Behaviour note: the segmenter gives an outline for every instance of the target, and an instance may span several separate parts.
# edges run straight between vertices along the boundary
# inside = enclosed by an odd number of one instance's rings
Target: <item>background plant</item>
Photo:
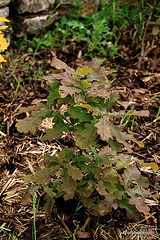
[[[46,155],[43,157],[46,164],[46,167],[39,170],[33,175],[26,176],[25,180],[34,182],[34,187],[42,186],[46,195],[46,199],[45,210],[49,215],[56,198],[63,196],[64,200],[68,200],[74,198],[79,199],[90,211],[93,215],[105,215],[113,209],[117,209],[118,207],[126,209],[128,218],[138,218],[140,213],[149,214],[149,208],[145,202],[145,198],[150,195],[144,188],[148,186],[147,179],[143,177],[138,169],[137,164],[146,164],[141,161],[131,158],[131,141],[135,142],[141,147],[143,147],[143,143],[136,140],[133,135],[122,131],[121,127],[113,123],[115,118],[120,118],[127,113],[123,110],[116,112],[113,107],[117,104],[118,94],[116,91],[110,91],[110,86],[105,75],[105,69],[94,59],[85,67],[74,70],[58,59],[53,59],[51,66],[57,69],[51,75],[45,77],[49,82],[50,90],[47,105],[39,104],[35,106],[21,107],[19,112],[31,112],[31,116],[19,121],[18,119],[17,128],[20,132],[36,132],[37,127],[45,117],[52,117],[54,125],[52,129],[47,129],[45,134],[41,140],[52,140],[70,132],[75,140],[76,151],[70,148],[64,148],[58,155],[54,156]],[[128,114],[140,116],[148,116],[148,111],[142,111],[138,112],[134,110]],[[124,146],[128,154],[122,154],[122,146]],[[152,163],[151,166],[157,171],[157,165]],[[61,112],[62,106],[65,106],[65,111]],[[53,111],[53,107],[57,106],[57,109]],[[127,104],[121,103],[122,106]]]
[[[72,14],[68,17],[64,16],[60,19],[61,20],[56,22],[54,26],[42,36],[42,35],[38,38],[30,39],[26,36],[18,42],[13,40],[13,45],[20,45],[20,49],[21,48],[27,47],[29,52],[34,52],[38,45],[38,49],[43,49],[47,47],[60,47],[63,51],[67,52],[72,50],[76,44],[82,43],[85,44],[85,48],[84,53],[89,54],[93,58],[93,52],[98,52],[104,55],[108,54],[112,57],[118,53],[118,45],[121,39],[119,30],[130,28],[134,28],[134,34],[133,41],[136,36],[141,38],[145,25],[147,19],[150,13],[150,8],[142,1],[136,4],[130,1],[102,1],[101,9],[92,15],[90,16],[86,16],[82,15],[81,10],[81,5],[79,4],[76,6],[80,7]]]

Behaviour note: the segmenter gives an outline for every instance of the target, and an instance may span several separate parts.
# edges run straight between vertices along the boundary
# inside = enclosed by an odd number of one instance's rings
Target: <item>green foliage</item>
[[[126,209],[127,216],[131,218],[137,218],[141,212],[147,215],[149,214],[149,209],[145,202],[145,197],[150,195],[144,188],[146,179],[142,178],[141,174],[136,165],[137,159],[131,160],[130,155],[125,155],[121,153],[123,145],[129,153],[132,153],[130,141],[136,142],[140,146],[144,145],[136,140],[133,135],[122,131],[121,127],[114,124],[114,118],[120,118],[127,113],[122,110],[118,112],[114,111],[112,107],[117,104],[118,92],[110,90],[110,86],[106,77],[105,70],[94,58],[86,67],[77,69],[76,71],[63,62],[54,58],[51,64],[56,69],[50,76],[44,77],[49,81],[51,91],[46,105],[40,105],[26,108],[32,113],[30,117],[23,120],[18,120],[17,127],[20,132],[25,132],[30,131],[34,133],[37,127],[45,116],[52,116],[54,125],[52,129],[48,129],[42,140],[51,140],[55,138],[59,138],[65,133],[74,133],[75,144],[80,151],[81,149],[81,154],[75,152],[69,148],[65,148],[56,156],[49,156],[48,154],[43,157],[46,164],[46,167],[37,171],[34,175],[26,176],[26,182],[30,181],[34,182],[36,186],[42,186],[46,194],[46,203],[45,208],[48,214],[52,205],[54,204],[56,198],[63,196],[65,200],[77,198],[90,210],[92,214],[104,216],[113,209],[120,207]],[[134,111],[129,113],[131,115],[148,116],[149,112],[145,111],[138,112]],[[60,112],[60,107],[55,111],[51,110],[54,105],[59,106],[65,105],[65,112]],[[27,109],[21,107],[19,112],[25,112]],[[103,143],[107,145],[105,148]]]
[[[87,51],[91,56],[93,51],[97,51],[104,55],[108,53],[112,57],[118,53],[117,45],[119,40],[120,40],[119,29],[131,28],[135,28],[135,35],[141,36],[148,16],[151,10],[143,6],[143,3],[138,3],[134,6],[130,3],[122,1],[109,1],[102,6],[101,10],[91,16],[81,16],[81,14],[72,14],[69,18],[63,17],[60,21],[55,24],[55,30],[48,32],[44,38],[44,43],[46,38],[51,40],[51,45],[63,46],[63,50],[67,51],[68,47],[68,40],[71,40],[71,46],[73,42],[78,42],[82,41],[87,43]]]
[[[35,52],[35,49],[44,49],[47,47],[60,47],[64,52],[70,51],[74,48],[76,44],[81,42],[87,46],[87,51],[84,52],[93,56],[93,51],[97,51],[104,55],[108,54],[112,57],[118,54],[118,44],[120,40],[120,36],[119,29],[134,28],[134,36],[141,36],[143,32],[146,21],[150,13],[150,9],[144,5],[143,1],[139,1],[141,3],[133,4],[129,1],[105,1],[102,5],[100,10],[90,16],[83,16],[81,13],[81,5],[77,5],[79,8],[72,14],[68,17],[64,16],[58,21],[55,23],[54,30],[47,31],[44,35],[42,35],[38,38],[35,37],[31,40],[26,37],[26,36],[18,42],[13,40],[12,43],[22,49],[27,48],[29,52]]]

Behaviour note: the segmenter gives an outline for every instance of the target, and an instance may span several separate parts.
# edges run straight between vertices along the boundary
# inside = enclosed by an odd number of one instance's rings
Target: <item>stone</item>
[[[0,17],[2,17],[7,18],[9,15],[9,7],[2,7],[4,8],[0,8]]]
[[[38,36],[44,28],[50,27],[54,22],[63,16],[67,16],[74,12],[76,8],[76,0],[59,0],[60,6],[55,12],[53,11],[56,6],[55,1],[56,0],[12,0],[10,15],[13,20],[13,30],[14,34],[17,38],[22,37],[25,35],[33,35]],[[82,7],[81,11],[82,15],[92,15],[97,9],[99,5],[100,1],[101,0],[80,0],[81,2]]]
[[[54,3],[55,5],[55,0],[12,0],[13,5],[18,14],[22,14],[27,12],[28,13],[36,13],[44,11],[51,9],[53,9]]]
[[[12,1],[10,0],[0,0],[0,7],[6,6],[10,4],[9,3]]]
[[[13,21],[14,19],[15,24],[13,25],[14,29],[13,29],[15,37],[19,38],[25,35],[33,35],[38,36],[44,28],[45,28],[53,24],[54,21],[58,20],[61,16],[58,12],[51,14],[52,13],[51,11],[49,12],[37,15],[26,15],[28,16],[22,15],[15,15]],[[48,19],[50,20],[47,20]]]
[[[24,15],[13,14],[12,17],[14,23],[13,25],[13,29],[14,35],[18,38],[22,37],[25,35],[33,35],[38,36],[44,28],[47,28],[51,26],[55,21],[59,19],[63,16],[65,15],[66,16],[70,15],[74,10],[75,9],[73,5],[73,7],[70,7],[70,5],[61,5],[60,9],[59,7],[53,14],[53,10],[43,12],[36,14],[30,14]]]
[[[60,0],[60,4],[63,5],[74,5],[75,1],[73,0]]]

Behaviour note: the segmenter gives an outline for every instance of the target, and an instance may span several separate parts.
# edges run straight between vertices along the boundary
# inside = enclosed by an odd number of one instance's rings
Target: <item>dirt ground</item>
[[[50,142],[46,141],[42,142],[41,137],[43,133],[39,128],[34,135],[30,133],[24,134],[18,132],[15,126],[17,119],[19,119],[18,108],[22,106],[34,105],[40,101],[45,101],[49,92],[48,84],[43,80],[39,79],[35,81],[28,80],[26,74],[28,62],[32,61],[33,54],[28,53],[24,53],[24,60],[23,64],[18,64],[22,56],[19,56],[7,65],[5,81],[0,74],[0,129],[6,136],[0,135],[0,235],[1,239],[23,239],[27,240],[34,239],[32,234],[33,222],[33,208],[32,204],[25,206],[22,203],[20,193],[28,187],[22,178],[27,174],[35,173],[36,170],[44,164],[41,158],[45,153],[52,153],[67,144],[65,141],[57,140]],[[103,64],[106,68],[106,74],[112,85],[112,89],[118,90],[121,101],[131,101],[135,110],[149,110],[150,114],[149,117],[136,118],[134,122],[129,122],[124,128],[134,131],[137,138],[144,143],[145,147],[141,148],[133,144],[132,148],[134,156],[147,162],[154,162],[160,166],[160,116],[158,116],[158,110],[160,106],[160,40],[148,39],[145,43],[145,51],[141,63],[139,60],[141,49],[141,44],[138,45],[129,39],[129,32],[125,31],[122,35],[122,44],[119,52],[125,59],[115,55],[112,59],[107,56],[102,57],[95,53],[96,57],[103,59]],[[79,203],[75,200],[64,202],[61,198],[56,204],[52,212],[51,218],[46,217],[43,207],[43,193],[39,193],[36,200],[40,199],[40,204],[36,218],[37,239],[62,239],[66,238],[75,239],[92,239],[96,240],[105,239],[159,239],[158,234],[160,230],[160,214],[159,199],[155,200],[151,197],[146,200],[150,208],[150,217],[146,218],[142,215],[138,222],[126,219],[125,211],[120,209],[114,210],[105,217],[94,217],[82,206],[79,211],[74,211]],[[58,49],[49,49],[38,52],[32,66],[30,74],[33,75],[38,69],[42,62],[44,71],[51,72],[50,62],[53,56],[56,56],[73,67],[82,66],[88,61],[88,57],[80,56],[80,46],[76,46],[74,51],[69,54],[64,54]],[[142,167],[141,170],[144,176],[149,177],[151,194],[158,194],[160,190],[160,175],[149,167]],[[17,94],[16,89],[17,86],[15,77],[21,79],[20,85]]]

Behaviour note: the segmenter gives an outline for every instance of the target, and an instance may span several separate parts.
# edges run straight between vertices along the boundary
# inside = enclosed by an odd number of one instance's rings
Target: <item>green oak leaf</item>
[[[48,111],[48,109],[40,109],[42,110],[38,111],[32,113],[31,117],[28,117],[22,120],[18,120],[16,126],[19,132],[22,132],[27,133],[28,131],[32,131],[30,132],[35,133],[37,128],[37,124],[38,126],[41,122],[43,117],[45,117]]]
[[[145,188],[148,188],[149,186],[149,180],[145,177],[144,177],[141,175],[139,179],[136,180],[137,183],[141,186]]]
[[[126,210],[127,217],[130,219],[133,219],[138,220],[140,216],[140,214],[138,210],[136,209],[135,205],[133,205],[129,204],[129,199],[127,198],[123,198],[122,200],[118,200],[118,203],[119,207]]]
[[[87,123],[84,125],[86,129],[85,129],[82,131],[81,132],[77,131],[76,134],[77,139],[76,141],[76,145],[82,149],[87,149],[90,144],[95,140],[96,136],[97,129],[96,129],[94,125],[96,124],[95,120],[90,123]]]
[[[73,107],[69,106],[67,110],[68,112],[71,116],[72,117],[70,118],[77,119],[81,122],[89,121],[93,118],[92,117],[89,113],[88,115],[86,109],[82,109],[81,107]]]
[[[53,101],[60,98],[59,89],[60,84],[57,80],[56,82],[49,84],[50,93],[47,99],[48,101],[48,105],[52,104],[55,102]]]
[[[58,160],[60,164],[63,164],[64,161],[68,163],[73,159],[74,159],[75,156],[73,152],[73,149],[69,148],[66,148],[62,149],[58,155]]]
[[[83,177],[83,175],[80,169],[76,167],[69,165],[71,164],[65,163],[64,162],[63,167],[67,169],[69,171],[67,171],[69,176],[70,176],[75,180],[81,180]]]
[[[63,132],[67,132],[69,129],[69,124],[67,124],[62,121],[58,122],[60,123],[56,123],[53,127],[54,128],[48,129],[46,130],[46,134],[44,135],[42,139],[43,141],[48,140],[53,140],[55,138],[59,138],[61,137]]]

